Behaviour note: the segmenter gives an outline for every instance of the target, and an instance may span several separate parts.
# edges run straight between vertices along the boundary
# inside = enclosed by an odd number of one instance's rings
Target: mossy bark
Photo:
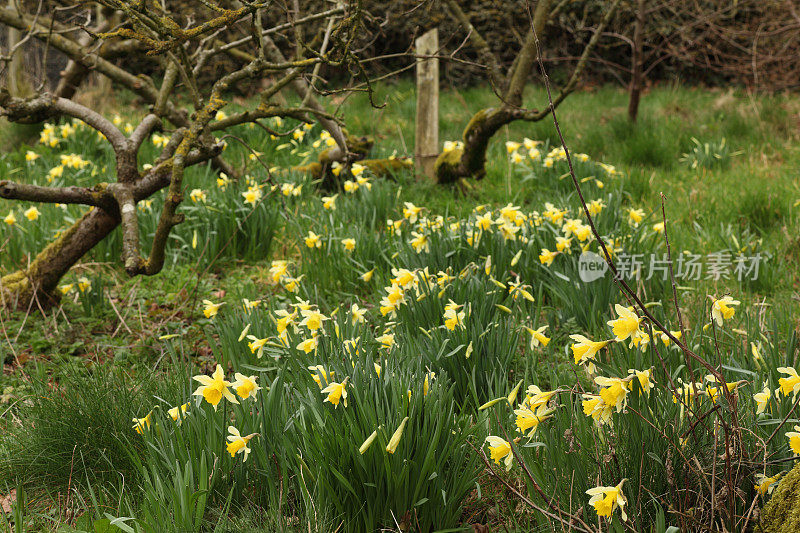
[[[461,178],[473,177],[481,180],[486,174],[485,166],[488,143],[494,135],[502,126],[519,119],[523,116],[523,110],[507,106],[502,106],[495,108],[486,108],[475,113],[465,128],[462,138],[464,145],[462,149],[440,154],[435,164],[437,182],[442,184],[454,182]]]
[[[42,306],[50,305],[58,301],[56,290],[59,281],[69,270],[76,263],[90,250],[107,236],[119,223],[119,219],[98,208],[93,208],[66,230],[37,255],[27,268],[12,273],[0,278],[0,291],[4,305],[9,307],[28,308],[33,298]]]
[[[785,475],[773,492],[772,496],[765,506],[762,513],[762,522],[763,530],[767,533],[794,533],[800,531],[800,464],[798,464]]]

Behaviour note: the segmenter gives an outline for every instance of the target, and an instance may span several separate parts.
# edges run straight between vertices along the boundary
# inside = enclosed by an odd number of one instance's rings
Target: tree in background
[[[269,0],[245,3],[225,8],[198,2],[188,17],[155,3],[120,0],[100,0],[71,7],[69,18],[57,10],[47,15],[39,4],[26,11],[18,6],[0,7],[0,24],[21,31],[21,39],[35,39],[70,58],[55,92],[40,91],[26,97],[11,94],[7,87],[0,87],[0,115],[12,122],[30,124],[65,117],[77,118],[101,134],[114,150],[116,182],[85,187],[49,187],[0,180],[0,197],[13,200],[86,205],[92,208],[44,249],[26,267],[0,278],[0,294],[6,305],[27,305],[35,298],[41,306],[54,299],[54,291],[61,277],[82,257],[121,224],[123,235],[122,261],[128,275],[154,275],[162,270],[170,230],[184,219],[177,209],[184,197],[183,178],[187,167],[208,162],[234,172],[220,157],[225,144],[216,137],[230,127],[274,117],[293,118],[304,122],[319,121],[337,142],[338,156],[346,161],[349,154],[345,134],[338,118],[327,112],[314,96],[320,65],[357,70],[359,62],[351,49],[361,18],[360,2],[352,1],[314,13],[283,12]],[[149,112],[128,136],[98,112],[71,99],[89,71],[109,79],[114,90],[133,92],[149,106]],[[168,187],[149,255],[142,257],[136,203]],[[228,90],[245,85],[258,89],[258,105],[223,117],[217,113],[226,106]],[[141,145],[155,131],[164,131],[169,139],[149,169],[140,171],[138,158]],[[234,55],[240,63],[218,75],[208,75],[208,64],[223,54]],[[300,103],[288,104],[277,98],[281,90],[289,86],[300,96]],[[303,36],[303,25],[319,21],[326,21],[307,42]],[[283,15],[287,22],[265,25]],[[6,68],[10,55],[5,55],[2,67]]]
[[[467,31],[470,42],[477,51],[480,60],[486,67],[490,81],[499,101],[497,106],[480,110],[473,115],[463,132],[463,147],[441,153],[436,162],[436,175],[439,183],[452,183],[462,178],[473,177],[480,179],[485,176],[486,153],[489,141],[501,127],[517,120],[536,122],[548,116],[549,108],[540,110],[526,109],[523,105],[524,89],[535,66],[539,46],[546,46],[545,25],[567,3],[562,1],[553,7],[551,0],[539,0],[532,15],[531,29],[525,36],[520,49],[509,69],[504,73],[499,61],[487,42],[471,23],[467,15],[456,0],[446,0],[451,16],[458,20]],[[568,81],[552,102],[557,107],[575,89],[588,58],[614,13],[620,0],[614,0],[607,8],[603,17],[595,29],[593,35],[585,47]]]

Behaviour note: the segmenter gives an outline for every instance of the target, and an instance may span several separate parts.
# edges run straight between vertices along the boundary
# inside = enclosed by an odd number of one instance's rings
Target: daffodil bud
[[[386,448],[386,451],[391,454],[394,454],[398,446],[404,430],[405,426],[410,417],[405,417],[397,429],[392,436]]]
[[[489,401],[479,407],[479,411],[487,409],[500,402],[507,399],[508,398],[500,397],[502,398],[497,398]]]
[[[518,383],[508,396],[507,398],[510,405],[513,405],[516,400],[517,395],[520,388],[524,380],[520,380]]]
[[[377,436],[377,429],[371,433],[360,447],[358,452],[362,455],[368,450]]]

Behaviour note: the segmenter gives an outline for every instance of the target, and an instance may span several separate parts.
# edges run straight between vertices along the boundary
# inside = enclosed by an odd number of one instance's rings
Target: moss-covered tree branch
[[[485,166],[487,149],[492,137],[501,127],[517,120],[534,121],[541,120],[547,116],[550,110],[549,106],[540,110],[523,108],[524,89],[535,63],[537,55],[535,34],[541,37],[550,14],[550,0],[539,0],[532,18],[533,29],[527,34],[523,44],[508,73],[505,84],[507,88],[497,106],[483,109],[475,113],[465,128],[462,137],[463,147],[440,154],[435,164],[436,177],[439,183],[451,183],[463,178],[473,177],[481,180],[486,174]],[[574,91],[590,55],[621,0],[614,0],[595,29],[592,37],[585,47],[568,81],[553,102],[554,107],[560,105],[570,93]]]

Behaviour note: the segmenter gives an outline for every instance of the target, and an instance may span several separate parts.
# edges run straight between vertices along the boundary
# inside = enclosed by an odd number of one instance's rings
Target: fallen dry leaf
[[[12,489],[10,493],[4,497],[0,497],[0,507],[4,513],[11,513],[13,504],[16,500],[16,489]]]

